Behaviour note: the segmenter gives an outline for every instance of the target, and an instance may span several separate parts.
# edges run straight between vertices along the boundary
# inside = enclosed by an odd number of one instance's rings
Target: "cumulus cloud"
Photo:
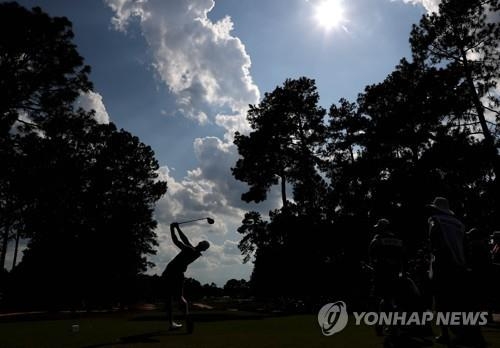
[[[171,241],[169,226],[171,222],[208,216],[215,217],[215,224],[210,225],[203,222],[180,226],[194,245],[202,240],[209,240],[211,245],[202,258],[198,259],[189,269],[185,276],[194,277],[200,281],[208,283],[212,281],[222,285],[227,281],[230,274],[237,278],[244,278],[249,276],[251,269],[250,265],[243,265],[241,253],[238,248],[236,229],[240,224],[245,211],[229,203],[219,186],[219,180],[217,175],[213,178],[202,176],[203,171],[200,167],[189,172],[180,182],[172,176],[169,167],[163,167],[159,169],[160,179],[168,182],[169,188],[165,196],[158,202],[155,215],[158,222],[157,232],[159,245],[157,256],[151,257],[156,266],[149,273],[156,274],[161,274],[167,263],[176,255],[178,251]]]
[[[265,213],[279,206],[279,192],[272,192],[266,204],[258,206],[241,202],[241,194],[248,189],[247,185],[232,178],[230,167],[235,165],[238,155],[236,147],[232,144],[234,132],[239,131],[245,133],[250,130],[246,117],[248,105],[258,103],[260,96],[258,88],[253,82],[250,73],[251,60],[240,39],[232,35],[233,23],[229,16],[215,22],[208,19],[208,14],[216,4],[213,0],[134,0],[105,0],[113,12],[112,25],[117,30],[125,32],[132,26],[137,25],[151,50],[151,63],[157,76],[177,99],[177,112],[188,118],[196,120],[201,124],[211,123],[224,129],[223,139],[211,136],[194,139],[193,150],[199,165],[177,180],[168,166],[160,168],[160,177],[168,182],[168,193],[157,203],[156,218],[159,224],[157,232],[160,246],[157,255],[151,259],[157,265],[149,272],[159,274],[177,252],[170,239],[169,224],[174,221],[209,216],[215,217],[215,225],[191,224],[183,228],[194,243],[206,238],[212,245],[208,251],[188,269],[186,276],[193,276],[203,282],[215,282],[222,286],[229,278],[248,278],[252,265],[243,265],[241,255],[237,245],[240,237],[236,230],[240,225],[245,212],[249,210],[258,210]]]
[[[103,102],[102,96],[98,93],[92,91],[88,91],[90,92],[82,93],[76,102],[76,106],[82,108],[87,111],[95,110],[93,111],[95,112],[94,116],[98,123],[106,124],[110,122],[110,119]]]
[[[204,256],[191,266],[185,276],[191,276],[203,282],[215,282],[222,286],[229,278],[248,278],[251,271],[251,264],[242,264],[243,259],[237,245],[241,237],[236,231],[240,225],[246,211],[251,210],[258,210],[265,213],[278,206],[280,201],[279,190],[275,190],[270,193],[268,201],[258,206],[242,202],[240,198],[242,192],[246,189],[246,185],[235,180],[229,173],[230,166],[235,162],[233,145],[229,145],[214,136],[195,140],[195,153],[201,166],[186,173],[182,180],[177,180],[172,175],[170,168],[166,166],[159,169],[159,178],[168,182],[169,187],[166,194],[157,204],[155,215],[158,225],[157,233],[159,243],[158,254],[151,259],[157,265],[150,270],[150,274],[161,274],[167,263],[175,256],[178,251],[172,243],[169,226],[171,222],[203,217],[208,216],[215,218],[215,224],[211,225],[202,222],[187,225],[182,227],[194,245],[202,240],[210,240],[211,246]]]
[[[402,0],[406,3],[410,3],[416,5],[418,4],[423,6],[429,13],[436,12],[436,14],[439,10],[439,5],[441,1],[442,0]]]
[[[216,3],[212,0],[181,1],[147,0],[138,1],[128,0],[105,0],[114,12],[112,23],[117,30],[125,31],[134,19],[138,21],[142,32],[153,53],[153,65],[159,77],[176,97],[180,112],[187,117],[194,119],[201,123],[208,122],[224,108],[230,110],[230,117],[243,118],[248,104],[259,102],[259,91],[253,82],[249,71],[251,60],[239,38],[232,36],[233,23],[229,16],[213,23],[207,16]],[[226,122],[232,125],[239,122]]]

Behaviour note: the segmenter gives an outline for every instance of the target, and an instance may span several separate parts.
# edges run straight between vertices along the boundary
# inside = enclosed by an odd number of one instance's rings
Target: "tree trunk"
[[[18,230],[16,234],[15,246],[13,260],[12,268],[13,270],[16,266],[17,262],[18,248],[19,246],[20,234]]]
[[[2,241],[0,259],[0,270],[3,270],[5,267],[6,256],[7,252],[9,236],[9,227],[6,223],[4,226],[2,237]]]
[[[490,131],[488,127],[484,112],[484,107],[477,92],[469,65],[469,62],[467,58],[465,50],[461,50],[462,59],[465,72],[465,77],[473,98],[474,107],[475,107],[485,140],[487,144],[494,147],[494,140]]]
[[[351,145],[348,146],[351,159],[351,160],[354,165],[355,160],[354,153],[353,149]]]
[[[286,211],[287,207],[287,203],[286,188],[286,180],[284,175],[281,175],[281,191],[283,207]]]
[[[493,170],[495,177],[495,186],[497,191],[500,191],[500,156],[498,155],[498,151],[496,147],[495,140],[488,127],[484,111],[484,107],[482,103],[475,87],[474,82],[468,61],[464,50],[461,50],[466,80],[472,94],[474,106],[475,107],[485,140],[486,146],[492,150],[493,158]]]

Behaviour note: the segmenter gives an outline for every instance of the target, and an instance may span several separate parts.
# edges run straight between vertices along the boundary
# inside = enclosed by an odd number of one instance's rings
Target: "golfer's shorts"
[[[162,275],[166,292],[167,297],[180,298],[183,294],[184,272],[179,272],[169,271],[171,272],[166,272]]]

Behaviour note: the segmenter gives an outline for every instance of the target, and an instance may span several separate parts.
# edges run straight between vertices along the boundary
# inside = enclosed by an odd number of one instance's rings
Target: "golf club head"
[[[213,221],[215,220],[209,217],[206,218],[206,219],[209,225],[210,224],[214,224],[215,221]]]

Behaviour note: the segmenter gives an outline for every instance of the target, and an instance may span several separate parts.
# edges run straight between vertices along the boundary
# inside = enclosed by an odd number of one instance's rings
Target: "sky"
[[[238,158],[237,148],[232,143],[234,131],[248,132],[246,113],[249,104],[258,104],[265,92],[270,92],[288,78],[307,77],[315,79],[322,106],[326,108],[343,97],[352,100],[368,85],[380,82],[391,72],[401,59],[410,55],[408,39],[412,24],[417,23],[425,11],[437,11],[438,0],[126,0],[21,0],[20,4],[29,8],[39,6],[52,16],[65,16],[72,21],[78,50],[92,70],[90,77],[94,84],[94,91],[81,97],[78,103],[84,108],[96,110],[96,117],[101,122],[112,122],[137,136],[154,150],[161,167],[159,176],[168,182],[168,192],[157,204],[155,215],[158,222],[158,251],[151,259],[156,265],[148,274],[160,274],[177,252],[170,239],[169,224],[174,221],[209,216],[216,220],[214,225],[200,223],[184,226],[183,230],[194,243],[206,238],[211,244],[210,249],[187,270],[186,276],[195,278],[204,284],[214,282],[222,287],[229,278],[249,279],[253,263],[243,264],[238,245],[241,236],[236,232],[246,211],[256,210],[267,216],[269,210],[280,207],[280,200],[276,190],[272,190],[267,201],[258,205],[243,203],[240,198],[248,186],[232,178],[230,170]]]

